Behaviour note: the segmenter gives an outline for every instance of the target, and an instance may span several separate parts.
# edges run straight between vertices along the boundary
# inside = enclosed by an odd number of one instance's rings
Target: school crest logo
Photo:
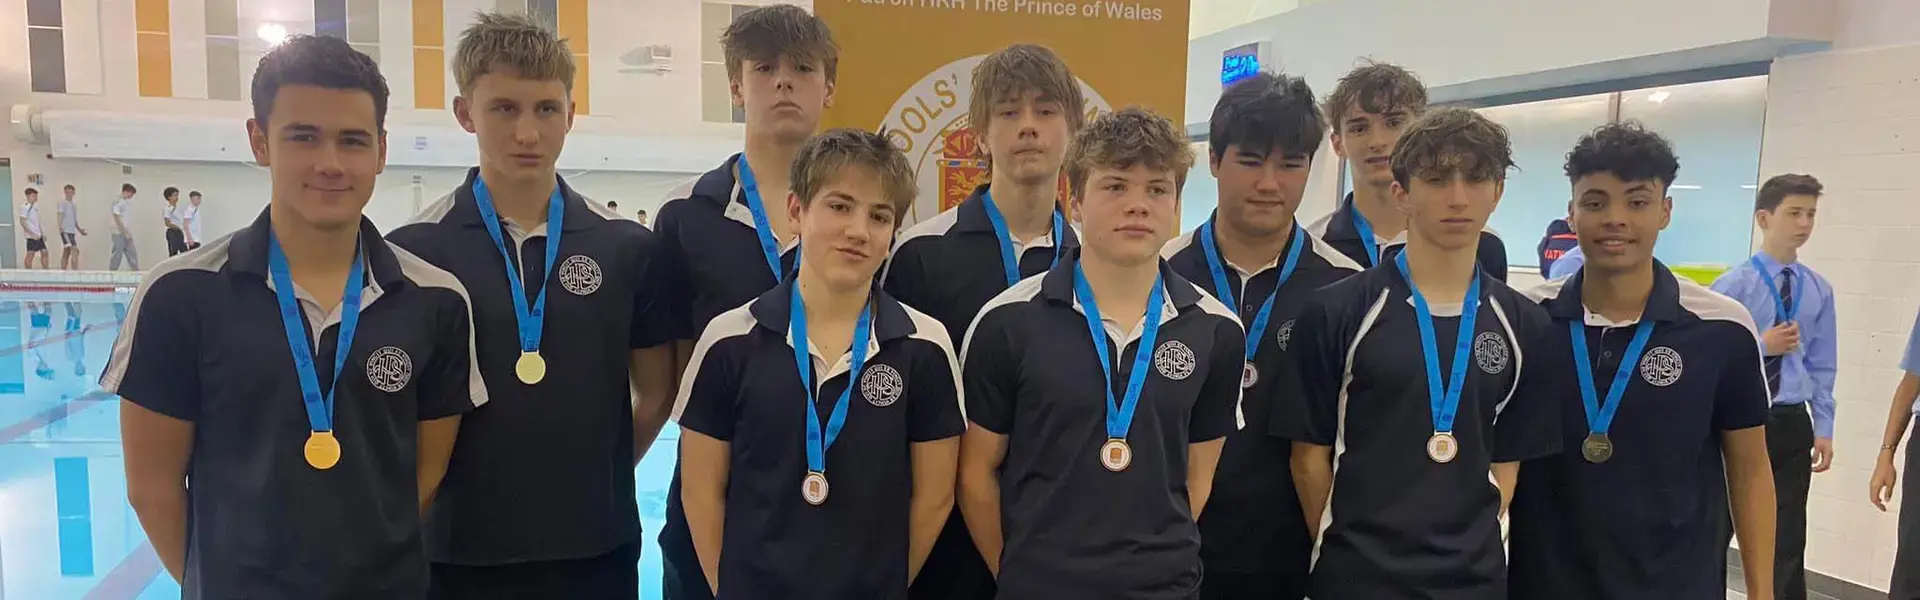
[[[404,350],[394,346],[384,346],[374,351],[366,360],[365,368],[369,383],[374,388],[386,393],[395,393],[405,388],[411,380],[413,365],[411,358]]]
[[[1684,362],[1680,354],[1670,347],[1663,346],[1650,349],[1642,359],[1639,366],[1640,374],[1647,383],[1659,387],[1669,386],[1677,382],[1683,374]]]
[[[1279,350],[1283,352],[1288,351],[1292,329],[1295,323],[1295,319],[1288,319],[1281,324],[1276,334],[1277,341]]]
[[[1495,332],[1485,332],[1476,337],[1474,345],[1474,356],[1478,367],[1484,372],[1491,375],[1497,375],[1505,371],[1510,359],[1510,349],[1501,335]]]
[[[1196,357],[1190,348],[1178,340],[1171,340],[1161,344],[1156,350],[1153,357],[1154,366],[1160,375],[1168,380],[1179,381],[1184,380],[1192,375],[1196,366]]]
[[[929,72],[900,96],[889,109],[880,127],[896,147],[906,154],[916,173],[922,195],[916,200],[910,215],[901,220],[903,227],[957,205],[970,195],[976,187],[987,182],[989,163],[984,142],[969,122],[967,111],[971,96],[970,81],[972,69],[986,58],[984,54],[959,59]],[[1113,111],[1109,103],[1084,81],[1080,81],[1089,121],[1096,114]],[[1067,197],[1064,174],[1060,180],[1061,198]]]
[[[893,367],[883,364],[876,364],[867,368],[860,379],[859,384],[863,398],[872,405],[878,407],[887,407],[898,401],[904,390],[904,381],[900,374]]]
[[[602,282],[602,270],[593,259],[584,255],[575,255],[569,257],[562,262],[558,271],[558,278],[563,288],[576,296],[587,296],[598,290]]]

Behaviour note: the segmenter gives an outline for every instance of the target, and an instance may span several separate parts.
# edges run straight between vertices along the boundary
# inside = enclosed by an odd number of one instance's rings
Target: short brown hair
[[[1195,154],[1185,133],[1171,121],[1140,107],[1129,107],[1119,111],[1099,116],[1077,133],[1068,149],[1065,164],[1071,196],[1083,199],[1087,180],[1094,168],[1129,169],[1142,164],[1150,169],[1173,171],[1176,181],[1176,192],[1183,186],[1195,160]]]
[[[560,80],[571,94],[577,66],[566,41],[527,16],[487,12],[476,13],[475,22],[462,32],[452,59],[453,71],[458,89],[462,95],[470,94],[479,78],[498,70],[509,71],[517,77],[543,81]]]
[[[884,133],[873,133],[854,128],[836,128],[811,137],[800,148],[791,167],[790,178],[792,191],[804,205],[810,204],[832,178],[849,168],[862,167],[872,170],[880,179],[886,199],[895,211],[896,221],[908,211],[918,192],[915,174],[905,155],[889,141]]]
[[[1775,211],[1788,196],[1801,195],[1811,196],[1817,198],[1823,194],[1825,186],[1813,176],[1806,174],[1781,174],[1773,177],[1764,182],[1757,193],[1755,206],[1756,210]]]
[[[27,195],[37,196],[39,193],[37,189],[30,187],[24,189],[24,194]]]
[[[1372,113],[1384,113],[1401,108],[1416,115],[1424,111],[1428,102],[1428,93],[1423,83],[1411,72],[1395,64],[1363,59],[1361,65],[1339,79],[1333,91],[1327,96],[1324,111],[1337,134],[1341,129],[1339,125],[1356,105],[1362,111]]]
[[[730,82],[741,81],[744,61],[772,62],[784,57],[802,63],[819,62],[823,67],[828,83],[836,80],[839,51],[830,29],[825,21],[797,6],[786,4],[774,4],[751,9],[737,16],[722,33],[720,43],[723,50],[726,69]]]
[[[1035,44],[1014,44],[991,54],[973,68],[971,78],[971,96],[968,109],[969,124],[975,132],[984,133],[996,103],[1017,99],[1028,91],[1038,92],[1041,97],[1059,102],[1066,112],[1071,129],[1077,131],[1085,124],[1084,95],[1077,80],[1063,60],[1050,48]]]
[[[1422,173],[1449,175],[1457,173],[1475,181],[1504,180],[1507,170],[1514,167],[1510,139],[1506,128],[1469,109],[1459,108],[1441,108],[1428,113],[1413,122],[1400,137],[1393,151],[1390,165],[1395,181],[1405,188],[1413,176]]]

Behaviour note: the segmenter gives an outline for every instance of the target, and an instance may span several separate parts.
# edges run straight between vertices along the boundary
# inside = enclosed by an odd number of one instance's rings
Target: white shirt
[[[182,226],[182,211],[184,207],[182,204],[176,203],[171,205],[164,211],[163,216],[167,224],[176,227]]]
[[[112,215],[121,218],[121,224],[124,225],[125,214],[129,204],[129,200],[123,197],[114,202],[111,208]],[[114,234],[121,233],[117,227]]]
[[[59,218],[60,230],[62,233],[73,234],[78,234],[77,211],[77,206],[74,201],[62,199],[57,206],[57,214]]]
[[[27,237],[32,238],[41,238],[43,235],[40,223],[40,215],[37,203],[26,203],[23,208],[21,216],[26,222],[26,229]]]
[[[178,208],[179,219],[184,223],[184,227],[188,234],[188,239],[195,242],[200,242],[202,229],[199,214],[199,207],[188,203],[181,203]]]

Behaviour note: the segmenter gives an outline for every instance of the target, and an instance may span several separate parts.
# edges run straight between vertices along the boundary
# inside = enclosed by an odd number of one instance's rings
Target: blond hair
[[[571,94],[577,66],[566,41],[527,16],[492,12],[476,13],[475,22],[461,33],[451,63],[457,86],[462,95],[471,94],[476,83],[483,76],[500,70],[521,78],[543,81],[561,81]]]
[[[1119,111],[1099,116],[1078,132],[1068,149],[1065,164],[1071,197],[1084,199],[1086,183],[1094,168],[1125,170],[1138,166],[1173,172],[1176,182],[1176,191],[1183,186],[1196,158],[1186,134],[1171,121],[1140,107],[1129,107]]]
[[[909,210],[918,190],[915,175],[905,155],[887,139],[885,133],[873,133],[853,128],[836,128],[814,136],[804,143],[795,158],[790,173],[792,191],[804,205],[811,203],[829,181],[849,168],[859,167],[870,169],[880,180],[887,201],[895,211],[896,221]]]
[[[974,131],[984,133],[997,103],[1016,100],[1028,91],[1037,92],[1041,98],[1059,102],[1065,111],[1071,130],[1077,131],[1085,124],[1084,97],[1078,81],[1062,59],[1050,48],[1034,44],[1014,44],[991,54],[973,68],[971,76],[971,96],[968,109],[969,124]]]

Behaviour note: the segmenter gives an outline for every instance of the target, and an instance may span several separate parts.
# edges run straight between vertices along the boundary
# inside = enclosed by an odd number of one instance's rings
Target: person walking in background
[[[1887,512],[1887,504],[1895,499],[1895,485],[1902,485],[1900,495],[1910,499],[1920,495],[1920,477],[1909,476],[1903,485],[1899,483],[1896,462],[1896,453],[1908,430],[1909,422],[1920,428],[1920,356],[1920,318],[1916,318],[1900,365],[1903,375],[1892,396],[1883,436],[1869,488],[1871,503],[1882,512]],[[1897,538],[1898,542],[1888,598],[1895,600],[1912,600],[1920,597],[1920,505],[1902,510],[1899,516]],[[1920,445],[1908,441],[1906,452],[1906,464],[1910,466],[1920,465]]]
[[[636,218],[639,223],[644,226],[648,226],[648,211],[643,208],[636,211]]]
[[[77,190],[73,184],[66,184],[63,189],[64,197],[57,206],[57,212],[63,249],[62,262],[62,270],[78,270],[80,263],[80,249],[77,243],[77,236],[87,235],[86,230],[79,225],[75,198]]]
[[[169,257],[186,252],[187,248],[183,226],[183,214],[184,210],[179,203],[179,189],[174,187],[168,187],[163,192],[163,197],[167,204],[166,208],[163,212],[163,220],[165,227],[165,236]]]
[[[23,233],[26,238],[26,255],[22,267],[32,270],[35,257],[39,257],[41,270],[48,268],[48,255],[44,235],[40,222],[40,213],[38,205],[39,192],[32,187],[24,190],[25,202],[18,218]]]
[[[132,271],[140,271],[137,249],[133,237],[126,221],[126,215],[131,200],[137,192],[137,188],[128,182],[122,185],[120,198],[111,206],[111,214],[115,230],[112,235],[109,270],[119,270],[123,257]]]
[[[203,197],[199,191],[191,191],[189,195],[189,203],[180,209],[182,225],[187,250],[192,250],[200,247],[203,239],[202,235],[201,218],[200,210]]]
[[[1715,280],[1713,290],[1734,298],[1744,305],[1760,328],[1766,378],[1772,393],[1772,410],[1765,428],[1777,493],[1777,548],[1775,558],[1775,587],[1778,600],[1806,599],[1805,556],[1808,499],[1812,475],[1825,472],[1832,466],[1836,404],[1834,394],[1838,358],[1834,291],[1825,278],[1797,260],[1797,253],[1813,232],[1818,201],[1824,189],[1820,181],[1807,174],[1785,174],[1768,179],[1758,190],[1754,218],[1763,235],[1761,251]]]

